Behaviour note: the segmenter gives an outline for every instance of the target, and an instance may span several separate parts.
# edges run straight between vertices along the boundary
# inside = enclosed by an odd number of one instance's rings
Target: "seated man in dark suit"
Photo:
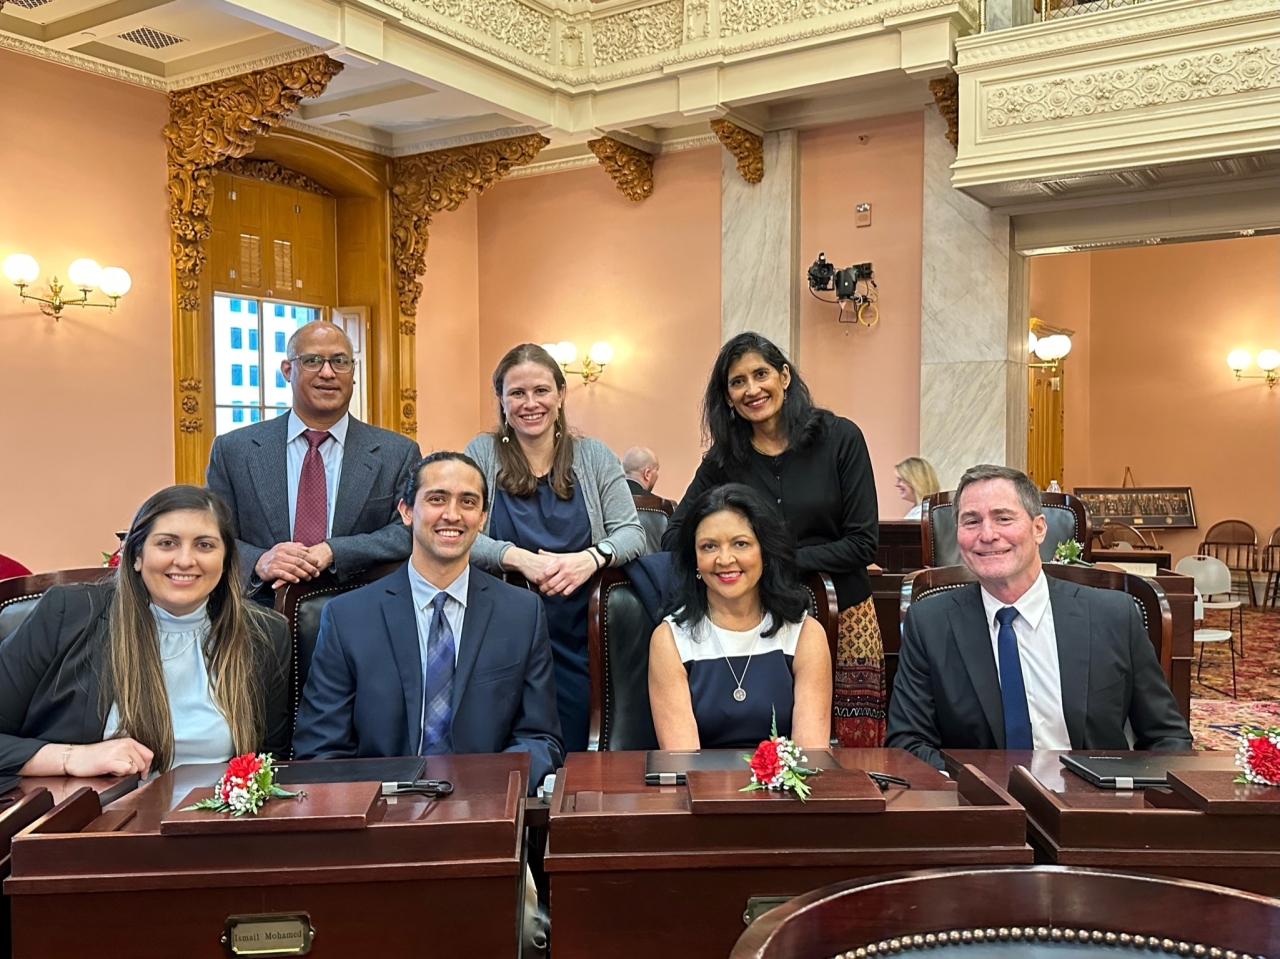
[[[1047,534],[1037,487],[1022,472],[1004,467],[975,466],[963,474],[954,497],[961,559],[980,582],[930,596],[911,605],[905,620],[898,668],[888,716],[886,746],[904,748],[941,770],[940,749],[1191,749],[1193,739],[1167,684],[1136,605],[1124,592],[1089,588],[1045,576],[1037,548]],[[1132,729],[1133,747],[1126,736],[1126,724]]]
[[[623,470],[629,489],[633,496],[651,494],[659,478],[660,464],[656,455],[650,448],[635,445],[626,451],[621,461]]]
[[[403,435],[360,422],[348,413],[354,386],[353,348],[343,329],[325,320],[302,325],[287,342],[287,358],[279,367],[292,386],[293,409],[285,414],[217,437],[211,450],[206,482],[230,506],[236,523],[244,583],[265,605],[272,602],[271,588],[312,578],[329,569],[341,580],[377,565],[405,560],[410,553],[410,535],[397,514],[396,504],[411,467],[421,456],[418,444]]]
[[[486,518],[489,491],[483,474],[473,461],[462,453],[438,452],[425,457],[411,472],[399,508],[404,524],[412,527],[412,555],[408,564],[386,578],[334,598],[323,610],[317,643],[298,712],[293,743],[296,759],[318,759],[512,751],[526,751],[531,755],[530,794],[561,763],[563,753],[546,616],[538,593],[510,585],[469,564],[471,547]]]

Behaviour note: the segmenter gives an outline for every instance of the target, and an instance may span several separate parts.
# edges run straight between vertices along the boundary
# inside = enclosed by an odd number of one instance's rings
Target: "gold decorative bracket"
[[[947,123],[946,137],[953,147],[958,148],[959,119],[958,114],[959,97],[958,92],[958,76],[949,72],[946,76],[930,80],[929,87],[940,113]]]
[[[614,181],[618,189],[630,200],[639,202],[652,195],[654,187],[654,155],[643,151],[608,136],[588,141],[587,145]]]
[[[761,183],[764,175],[763,137],[752,132],[724,118],[717,118],[710,121],[711,130],[730,154],[736,158],[738,171],[746,183],[753,184]]]

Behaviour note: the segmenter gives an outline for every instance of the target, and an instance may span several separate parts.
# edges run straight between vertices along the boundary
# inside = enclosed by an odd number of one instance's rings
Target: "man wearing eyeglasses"
[[[217,437],[211,450],[206,485],[225,499],[236,519],[243,576],[250,593],[270,605],[274,589],[331,571],[341,580],[380,564],[405,561],[411,552],[411,536],[397,513],[396,502],[410,470],[421,455],[417,443],[400,434],[366,424],[351,417],[348,410],[354,387],[353,348],[343,329],[325,320],[303,324],[289,339],[281,370],[290,383],[294,403],[290,413]]]

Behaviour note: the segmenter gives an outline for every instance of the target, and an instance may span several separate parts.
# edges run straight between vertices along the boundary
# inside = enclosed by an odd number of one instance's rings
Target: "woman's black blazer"
[[[100,682],[114,583],[51,586],[30,616],[0,647],[0,774],[14,774],[46,743],[90,744],[102,741],[110,704],[101,703]],[[253,673],[265,688],[267,729],[261,748],[283,758],[288,747],[289,669],[291,651],[285,618],[269,610],[253,611],[262,618],[270,641]]]

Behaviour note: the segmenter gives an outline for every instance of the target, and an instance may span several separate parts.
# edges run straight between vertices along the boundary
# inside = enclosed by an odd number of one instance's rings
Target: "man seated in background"
[[[564,759],[547,622],[539,594],[510,585],[469,564],[471,547],[485,520],[489,491],[480,469],[465,453],[439,452],[427,456],[411,471],[399,509],[404,525],[413,529],[411,561],[386,578],[334,598],[323,610],[317,642],[299,707],[293,743],[296,759],[317,759],[524,751],[531,755],[530,794]]]
[[[886,746],[904,748],[941,770],[941,749],[1191,749],[1192,736],[1167,684],[1137,607],[1127,593],[1086,587],[1044,575],[1038,547],[1047,533],[1038,489],[1024,473],[1005,467],[983,465],[970,468],[960,480],[954,499],[960,556],[979,582],[936,594],[912,604],[905,619],[898,669],[888,714]],[[1126,736],[1126,723],[1131,727],[1134,744]]]
[[[299,327],[289,340],[281,370],[291,385],[293,405],[290,413],[216,437],[211,451],[205,483],[225,500],[235,518],[244,583],[266,605],[272,602],[271,588],[310,579],[329,569],[341,580],[377,565],[405,560],[410,552],[410,534],[398,517],[396,504],[412,464],[421,457],[417,443],[400,434],[363,423],[348,414],[355,381],[352,343],[341,328],[327,321],[314,321]]]
[[[632,495],[640,495],[651,494],[658,480],[660,465],[656,454],[650,449],[640,446],[634,446],[627,450],[622,459],[622,468]]]

